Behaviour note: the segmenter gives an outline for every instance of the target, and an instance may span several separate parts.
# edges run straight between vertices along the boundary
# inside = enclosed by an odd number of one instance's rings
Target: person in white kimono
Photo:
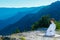
[[[54,19],[51,19],[50,21],[51,23],[47,30],[45,34],[45,36],[55,36],[55,34],[56,24],[54,23]]]

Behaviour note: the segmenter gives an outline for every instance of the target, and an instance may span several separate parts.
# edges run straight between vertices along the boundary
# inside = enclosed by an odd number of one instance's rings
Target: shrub
[[[47,16],[42,16],[40,20],[36,22],[32,25],[32,30],[34,30],[38,28],[43,28],[43,27],[47,28],[48,27],[50,23],[50,19],[49,15],[45,15]]]
[[[60,28],[60,21],[55,21],[56,25],[56,29],[59,30]]]

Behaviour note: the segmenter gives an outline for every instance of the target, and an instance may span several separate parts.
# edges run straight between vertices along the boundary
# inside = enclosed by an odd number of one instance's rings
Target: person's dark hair
[[[55,21],[55,19],[53,18],[51,18],[50,21]]]

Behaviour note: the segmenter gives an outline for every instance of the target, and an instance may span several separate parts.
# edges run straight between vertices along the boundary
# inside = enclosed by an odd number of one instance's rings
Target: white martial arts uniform
[[[47,30],[45,35],[48,36],[54,36],[55,34],[56,25],[52,22]]]

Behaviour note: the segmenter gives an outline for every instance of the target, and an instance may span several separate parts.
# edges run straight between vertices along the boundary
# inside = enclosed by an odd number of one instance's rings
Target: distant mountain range
[[[26,12],[24,13],[28,12],[26,13],[30,12],[34,12],[33,13],[37,11],[38,9],[39,11],[39,7],[32,7],[30,8],[0,8],[0,20],[8,19],[9,18],[15,15],[20,12],[21,13]],[[41,7],[40,6],[40,8],[41,8]]]
[[[31,13],[33,14],[36,13],[37,11],[40,10],[42,7],[38,7],[36,8],[35,6],[34,8],[0,8],[0,12],[4,19],[4,20],[0,20],[0,30],[7,26],[7,25],[12,24],[18,21],[19,20],[24,17],[24,16],[28,14],[31,14]],[[2,15],[6,14],[5,16]],[[8,18],[6,19],[5,16]],[[8,16],[10,16],[9,18]],[[1,19],[2,17],[0,18]],[[14,13],[15,13],[15,14]],[[7,16],[6,15],[7,15]]]
[[[40,10],[37,10],[37,13],[34,9],[34,13],[31,13],[27,11],[28,13],[28,14],[24,16],[20,19],[14,23],[7,26],[3,29],[0,31],[0,34],[4,35],[11,34],[18,28],[21,30],[19,31],[29,30],[27,31],[31,30],[31,26],[43,16],[46,15],[50,15],[51,18],[55,18],[56,20],[60,20],[60,1],[57,1],[51,4],[52,5],[45,6],[41,8],[39,7],[38,9]],[[33,12],[33,11],[32,10],[32,12]]]

